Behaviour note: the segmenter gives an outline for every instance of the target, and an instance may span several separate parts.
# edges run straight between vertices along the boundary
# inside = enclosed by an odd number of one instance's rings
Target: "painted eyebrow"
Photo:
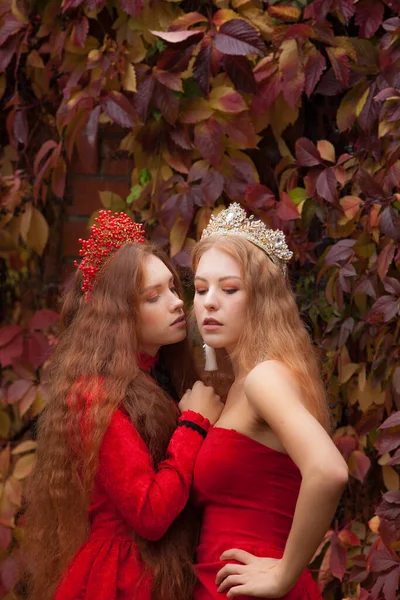
[[[165,284],[163,283],[158,283],[147,287],[140,290],[141,293],[144,293],[151,290],[160,288]],[[174,280],[172,275],[168,281],[168,285],[169,284]]]
[[[220,282],[224,281],[228,279],[236,279],[241,281],[242,279],[241,277],[235,276],[226,276],[219,278],[218,282],[219,281]],[[204,278],[196,275],[195,280],[200,280],[206,282],[207,282],[207,279]]]

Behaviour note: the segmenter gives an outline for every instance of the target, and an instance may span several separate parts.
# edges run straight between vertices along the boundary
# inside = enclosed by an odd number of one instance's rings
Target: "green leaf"
[[[137,184],[131,188],[131,191],[126,200],[126,203],[129,205],[138,200],[141,194],[142,190],[143,189],[141,185]]]
[[[152,180],[152,176],[150,170],[147,168],[143,169],[139,172],[139,182],[141,186],[144,186]]]
[[[300,204],[301,202],[306,200],[308,196],[306,191],[305,189],[300,187],[296,187],[288,192],[288,194],[293,203],[296,205]]]

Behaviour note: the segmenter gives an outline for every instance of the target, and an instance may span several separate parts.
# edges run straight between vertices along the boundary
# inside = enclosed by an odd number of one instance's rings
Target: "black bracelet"
[[[204,438],[206,437],[207,433],[207,431],[202,427],[196,423],[192,421],[188,420],[183,420],[178,423],[178,427],[180,426],[184,426],[197,432]]]

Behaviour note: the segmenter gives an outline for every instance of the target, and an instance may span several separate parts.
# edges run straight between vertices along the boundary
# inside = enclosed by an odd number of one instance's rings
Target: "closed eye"
[[[205,289],[196,289],[195,292],[198,295],[203,295],[208,291]]]
[[[232,288],[230,289],[224,289],[223,291],[227,294],[233,294],[238,291],[238,289]]]

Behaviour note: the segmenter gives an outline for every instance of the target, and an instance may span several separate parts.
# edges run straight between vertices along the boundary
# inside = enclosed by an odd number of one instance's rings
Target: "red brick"
[[[78,221],[70,221],[66,220],[63,224],[63,257],[71,257],[78,258],[81,245],[78,243],[79,238],[87,238],[89,235],[88,222]]]
[[[89,216],[94,212],[104,207],[100,201],[99,191],[111,191],[119,195],[124,199],[129,195],[130,189],[130,184],[129,180],[125,181],[115,180],[109,180],[101,178],[76,178],[72,177],[69,182],[69,196],[72,201],[72,205],[67,206],[67,213],[71,215],[80,215]]]
[[[100,168],[102,175],[122,175],[129,176],[132,172],[134,163],[132,159],[128,158],[126,151],[120,151],[119,148],[121,139],[117,138],[109,138],[105,137],[101,142],[100,156],[101,156]]]

